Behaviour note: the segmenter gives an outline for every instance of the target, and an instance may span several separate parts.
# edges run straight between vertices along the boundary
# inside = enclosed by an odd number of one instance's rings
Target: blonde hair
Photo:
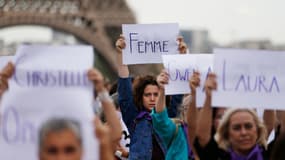
[[[231,145],[229,141],[229,132],[230,118],[231,118],[233,114],[240,112],[246,112],[250,114],[253,118],[257,128],[257,139],[256,144],[258,144],[266,148],[267,147],[267,143],[266,139],[267,135],[267,131],[265,126],[264,124],[259,118],[256,113],[253,109],[243,108],[231,108],[226,111],[220,122],[220,124],[217,131],[215,135],[215,139],[219,146],[221,148],[227,151]]]

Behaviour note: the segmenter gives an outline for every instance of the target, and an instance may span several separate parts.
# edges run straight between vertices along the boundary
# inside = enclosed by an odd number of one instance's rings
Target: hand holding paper
[[[94,85],[96,92],[100,92],[104,90],[105,90],[104,82],[104,78],[100,71],[95,68],[93,68],[89,70],[87,74],[88,77],[90,81],[92,81]]]
[[[162,71],[157,77],[157,82],[161,90],[162,88],[164,91],[164,85],[167,84],[168,84],[169,78],[169,74],[165,71],[167,70],[162,70]]]
[[[211,97],[212,95],[212,90],[216,90],[217,89],[217,85],[216,76],[214,73],[209,73],[205,82],[205,86],[204,87],[206,95],[207,96]]]
[[[122,27],[123,34],[125,38],[126,46],[122,51],[123,53],[123,64],[141,64],[158,63],[162,63],[161,55],[178,54],[177,45],[177,38],[179,31],[179,27],[177,23],[167,23],[165,24],[123,24]]]
[[[8,62],[6,66],[3,69],[0,74],[0,96],[2,96],[2,95],[8,88],[8,80],[13,74],[15,69],[13,68],[15,68],[13,64],[14,63]]]
[[[116,48],[118,52],[118,53],[122,54],[122,48],[123,50],[126,46],[125,39],[123,35],[121,34],[119,38],[117,40],[115,46],[116,44]]]
[[[186,54],[187,52],[187,45],[184,41],[184,38],[181,36],[180,35],[177,39],[178,43],[178,49],[180,54]]]
[[[198,71],[194,71],[189,81],[189,85],[191,90],[191,94],[195,94],[196,92],[196,88],[200,86],[200,73]]]

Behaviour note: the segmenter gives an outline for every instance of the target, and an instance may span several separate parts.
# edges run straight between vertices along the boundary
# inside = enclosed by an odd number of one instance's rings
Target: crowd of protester
[[[130,77],[128,66],[122,63],[122,50],[127,47],[123,36],[120,36],[116,43],[118,66],[118,79],[112,88],[106,86],[103,75],[96,68],[90,69],[87,76],[94,83],[96,94],[96,99],[99,103],[101,107],[100,111],[96,111],[96,117],[94,121],[94,136],[98,138],[100,151],[99,155],[101,160],[111,160],[116,159],[127,160],[200,160],[273,160],[284,159],[284,154],[282,151],[284,144],[285,118],[284,111],[265,110],[263,118],[257,116],[256,110],[245,108],[217,107],[211,106],[212,97],[212,93],[217,87],[216,75],[213,73],[209,73],[204,84],[200,84],[200,76],[199,71],[194,71],[190,78],[189,83],[191,93],[184,95],[179,95],[165,96],[165,86],[169,80],[169,75],[166,70],[162,70],[159,75],[141,75],[137,77]],[[66,119],[51,119],[44,124],[40,129],[39,134],[39,160],[79,160],[82,156],[82,135],[77,123],[72,120]],[[14,65],[9,62],[0,74],[0,94],[2,95],[8,88],[8,79],[13,75]],[[196,105],[196,90],[198,86],[203,86],[206,97],[203,105],[200,109]],[[187,47],[182,38],[178,37],[178,51],[182,54],[187,53]],[[276,134],[272,142],[267,141],[269,133],[274,130]],[[57,147],[55,142],[60,142]],[[61,144],[69,144],[66,146]]]

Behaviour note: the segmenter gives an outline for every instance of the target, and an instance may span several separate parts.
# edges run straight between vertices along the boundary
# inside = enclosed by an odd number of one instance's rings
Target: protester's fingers
[[[212,86],[213,90],[217,90],[217,82],[215,80],[213,83],[213,88]]]
[[[216,78],[216,74],[212,72],[208,73],[208,78]]]
[[[168,79],[169,81],[168,77],[162,77],[161,83],[162,82],[164,84],[168,84]]]
[[[94,70],[93,68],[89,69],[87,72],[87,76],[94,76],[95,75]]]
[[[95,88],[96,92],[99,92],[105,90],[104,82],[104,78],[100,71],[95,68],[91,68],[93,69],[88,70],[87,75],[89,80],[92,81]]]
[[[98,79],[98,76],[96,71],[93,67],[92,69],[89,69],[87,73],[88,79],[92,81],[94,81]]]
[[[164,77],[160,76],[157,78],[157,82],[160,84],[164,83],[163,82],[163,78]]]
[[[168,78],[168,74],[163,70],[161,72],[157,77],[157,82],[160,83],[162,82],[160,81],[166,81],[164,79]]]
[[[98,69],[94,68],[90,69],[89,69],[87,73],[88,78],[91,78],[91,80],[100,80],[98,81],[103,80],[104,80],[104,78],[102,74]]]
[[[191,79],[191,83],[196,87],[200,86],[200,72],[199,72],[195,70],[194,69]]]
[[[169,74],[167,72],[163,71],[158,75],[157,80],[158,81],[164,84],[168,83],[169,78]]]
[[[14,65],[10,62],[8,62],[5,67],[1,70],[0,75],[0,86],[1,92],[3,92],[7,90],[8,88],[8,79],[13,75],[14,71]]]
[[[166,74],[168,72],[164,69],[162,69],[160,74]]]
[[[190,80],[190,85],[192,85],[192,87],[196,87],[195,88],[199,86],[200,86],[200,79],[194,79]]]
[[[195,80],[195,83],[196,87],[200,86],[200,77],[197,77],[193,80]]]
[[[163,71],[163,72],[160,73],[159,76],[164,77],[169,77],[169,74],[168,73]]]
[[[216,90],[217,89],[216,74],[211,72],[209,73],[208,74],[206,82],[208,84],[206,84],[208,88],[212,90]]]
[[[200,72],[196,70],[194,70],[193,73],[193,75],[200,76]]]
[[[13,75],[12,74],[14,73],[15,68],[14,64],[10,61],[8,63],[8,67],[7,71],[9,75],[9,77]]]
[[[12,62],[8,62],[5,67],[1,70],[0,75],[1,76],[8,79],[9,78],[13,75],[14,71],[14,67],[15,68]]]
[[[164,88],[164,85],[167,84],[168,84],[168,77],[165,77],[161,76],[159,77],[158,77],[157,81],[158,85],[162,88]]]
[[[184,39],[182,36],[178,36],[177,40],[179,43],[185,40]]]
[[[187,53],[187,49],[186,45],[180,45],[179,48],[179,53],[182,54],[186,54]]]
[[[120,34],[119,39],[121,39],[125,40],[125,36],[124,38],[123,34]]]
[[[117,40],[115,44],[116,48],[118,52],[122,52],[122,49],[124,49],[126,45],[124,36],[121,34]]]
[[[211,84],[211,86],[210,86],[212,90],[216,90],[217,88],[217,84],[216,79],[212,79]]]
[[[162,72],[168,74],[169,74],[167,70],[166,69],[162,69],[161,73]]]
[[[116,47],[117,51],[119,51],[120,54],[122,51],[125,47],[125,43],[120,41],[120,40],[116,42]]]
[[[187,45],[184,41],[183,37],[179,37],[177,38],[179,45],[178,43],[178,47],[179,53],[185,54],[186,52],[187,54]]]

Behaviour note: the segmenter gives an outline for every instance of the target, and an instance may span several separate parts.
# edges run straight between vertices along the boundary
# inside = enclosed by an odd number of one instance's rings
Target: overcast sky
[[[0,40],[2,40],[6,43],[21,42],[47,42],[51,41],[52,37],[52,31],[49,27],[37,26],[28,26],[22,25],[24,26],[15,26],[9,27],[2,29],[0,29]]]
[[[180,28],[185,29],[207,29],[210,34],[210,38],[219,43],[228,43],[235,40],[256,39],[268,39],[275,43],[281,43],[285,44],[285,13],[284,9],[285,5],[285,0],[126,0],[137,17],[138,23],[153,23],[176,22],[180,23]]]
[[[205,29],[209,31],[211,39],[221,44],[226,44],[233,41],[244,40],[268,39],[277,44],[285,44],[285,13],[284,9],[285,5],[285,0],[126,0],[133,11],[136,15],[138,23],[164,23],[175,22],[179,23],[181,29]],[[51,38],[51,32],[49,28],[37,29],[25,26],[21,30],[10,28],[0,30],[0,38],[5,40],[6,42],[25,39],[25,40],[30,39],[34,40],[47,41]],[[30,33],[31,29],[33,34]]]

